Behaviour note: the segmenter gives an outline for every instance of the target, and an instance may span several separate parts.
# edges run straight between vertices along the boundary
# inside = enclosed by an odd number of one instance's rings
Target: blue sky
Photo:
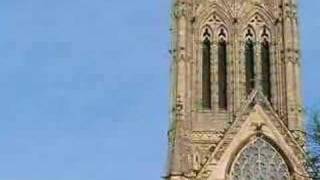
[[[169,64],[170,60],[168,52],[170,42],[169,27],[169,0],[148,0],[130,1],[108,0],[1,0],[0,5],[0,172],[0,180],[137,180],[157,180],[162,176],[166,157],[166,134],[168,118]],[[320,1],[301,1],[300,11],[302,30],[304,98],[308,106],[319,104],[320,94],[319,78],[320,56],[319,36],[320,20],[317,13],[320,6]]]

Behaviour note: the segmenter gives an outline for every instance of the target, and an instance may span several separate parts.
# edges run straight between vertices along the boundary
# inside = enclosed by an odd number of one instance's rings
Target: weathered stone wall
[[[303,130],[303,122],[301,111],[300,54],[298,21],[297,14],[297,0],[175,0],[172,9],[172,36],[173,40],[171,52],[173,58],[171,67],[172,79],[171,96],[172,102],[171,125],[169,133],[169,139],[170,145],[168,174],[167,179],[174,180],[189,180],[194,179],[205,180],[228,179],[229,173],[227,167],[231,160],[240,150],[239,144],[247,142],[247,138],[257,135],[257,131],[252,127],[256,127],[256,121],[262,123],[264,128],[259,133],[267,136],[281,148],[293,169],[292,176],[301,179],[296,173],[304,175],[305,171],[302,166],[303,160],[303,150],[299,141],[304,138],[293,136],[293,130]],[[210,62],[211,66],[211,102],[212,108],[208,109],[202,107],[202,56],[201,45],[204,33],[209,34],[212,49]],[[227,95],[228,109],[221,109],[218,105],[218,56],[217,47],[222,30],[225,34],[224,38],[227,43]],[[266,39],[270,42],[271,100],[267,99],[261,91],[261,42]],[[244,49],[247,38],[253,39],[256,65],[255,70],[256,77],[254,90],[248,95],[245,88],[245,68]],[[261,110],[261,114],[266,114],[266,119],[271,119],[268,124],[258,115],[256,119],[250,118],[257,109]]]

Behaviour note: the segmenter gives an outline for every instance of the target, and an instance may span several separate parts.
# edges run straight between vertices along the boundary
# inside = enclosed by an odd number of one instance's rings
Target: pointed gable
[[[264,137],[274,143],[277,148],[282,152],[284,157],[288,162],[287,162],[293,172],[291,173],[302,174],[306,173],[303,164],[305,158],[305,154],[303,149],[295,139],[293,135],[282,121],[273,110],[271,106],[261,92],[254,91],[243,107],[244,107],[225,133],[208,160],[196,177],[215,177],[221,176],[222,179],[227,174],[217,173],[218,172],[229,172],[234,159],[242,148],[247,145],[248,142],[258,137]]]

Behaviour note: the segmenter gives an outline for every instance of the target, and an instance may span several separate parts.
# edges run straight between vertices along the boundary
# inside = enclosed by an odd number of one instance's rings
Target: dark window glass
[[[246,79],[246,88],[247,94],[251,94],[249,93],[254,89],[255,83],[255,75],[254,68],[255,70],[254,57],[254,46],[252,40],[248,39],[245,46],[245,61]]]
[[[203,67],[202,68],[202,97],[203,107],[206,108],[211,108],[211,72],[210,74],[211,68],[210,60],[211,58],[211,44],[208,38],[206,38],[203,42],[202,49],[203,53],[202,60]]]
[[[221,40],[218,45],[218,69],[219,95],[219,107],[223,109],[227,109],[227,46],[225,40]]]
[[[270,102],[271,98],[271,86],[270,79],[271,75],[270,68],[270,51],[269,42],[265,40],[264,40],[261,45],[261,57],[262,75],[262,86],[263,92],[267,97],[269,100]]]

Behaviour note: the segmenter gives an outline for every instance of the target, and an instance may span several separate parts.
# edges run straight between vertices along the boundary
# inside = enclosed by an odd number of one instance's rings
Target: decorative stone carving
[[[191,136],[194,143],[209,143],[214,144],[218,142],[222,139],[223,135],[223,131],[194,131]]]
[[[291,131],[295,139],[301,147],[305,149],[306,147],[305,148],[306,142],[306,133],[299,130],[293,130]]]
[[[173,16],[176,18],[180,18],[182,16],[188,16],[190,9],[190,4],[189,4],[185,2],[178,2],[175,6],[175,8],[173,10]]]

